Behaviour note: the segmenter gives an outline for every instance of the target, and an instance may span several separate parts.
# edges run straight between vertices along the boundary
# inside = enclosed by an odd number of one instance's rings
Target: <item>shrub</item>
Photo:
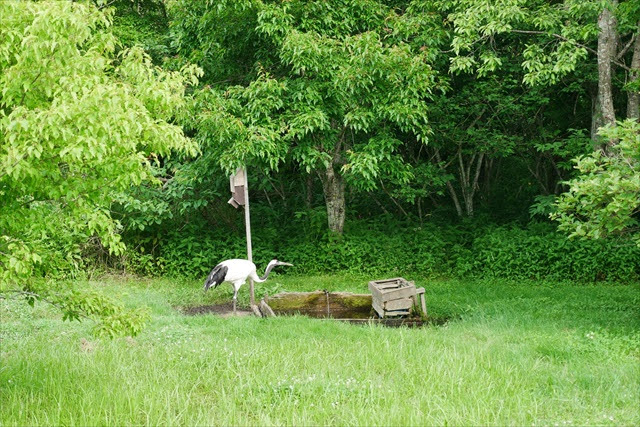
[[[590,281],[628,281],[637,280],[640,276],[640,249],[631,242],[619,239],[597,240],[569,240],[564,236],[550,230],[542,232],[531,229],[513,227],[488,230],[481,236],[474,240],[471,252],[466,254],[464,263],[469,264],[474,275],[480,275],[516,279],[539,279]]]
[[[398,224],[381,226],[371,221],[351,222],[343,237],[325,235],[311,236],[295,232],[296,226],[277,231],[273,229],[257,230],[254,236],[254,260],[260,272],[272,257],[293,263],[294,267],[286,271],[296,274],[316,274],[338,272],[361,273],[376,276],[396,274],[406,275],[477,277],[494,277],[518,280],[591,281],[632,281],[640,279],[640,248],[627,241],[616,239],[589,241],[568,240],[548,224],[531,224],[525,228],[518,226],[491,227],[475,223],[454,226],[450,224],[428,224],[422,227],[409,227]],[[145,254],[141,274],[168,274],[174,276],[204,277],[217,262],[231,258],[244,258],[246,254],[244,234],[212,231],[203,234],[195,225],[167,233],[160,242],[160,248],[153,262]]]

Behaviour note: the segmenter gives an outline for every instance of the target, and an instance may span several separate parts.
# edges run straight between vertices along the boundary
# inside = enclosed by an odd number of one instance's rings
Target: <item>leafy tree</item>
[[[519,79],[519,72],[503,70],[498,74],[478,79],[461,76],[452,78],[452,92],[438,99],[432,115],[434,137],[427,148],[431,161],[454,178],[446,183],[447,189],[459,217],[474,216],[478,194],[486,196],[499,170],[500,163],[504,158],[525,157],[527,166],[536,151],[535,145],[545,138],[541,131],[542,124],[553,127],[545,107],[551,104],[545,88],[524,88]],[[532,176],[540,175],[540,168],[534,164],[530,167]],[[548,179],[539,176],[541,189],[545,192]],[[531,179],[523,173],[521,180]]]
[[[330,230],[342,234],[345,217],[345,184],[366,190],[376,188],[383,177],[396,184],[406,184],[415,176],[398,149],[404,144],[398,137],[399,133],[411,134],[423,144],[431,132],[428,119],[429,103],[434,91],[447,87],[433,68],[434,53],[441,40],[436,32],[431,38],[417,30],[420,22],[406,20],[393,9],[382,2],[366,0],[346,0],[332,3],[299,1],[266,4],[261,1],[199,5],[202,10],[194,15],[190,2],[177,2],[171,10],[183,55],[198,61],[208,74],[210,65],[219,58],[233,69],[233,58],[242,57],[242,68],[226,71],[229,81],[243,81],[236,76],[243,73],[251,79],[246,85],[206,88],[198,98],[197,109],[200,113],[193,125],[203,146],[202,164],[218,164],[228,171],[244,164],[273,169],[290,159],[307,173],[317,174],[322,181]],[[238,23],[238,27],[228,33],[229,22]],[[226,78],[212,70],[213,79]],[[207,28],[208,34],[201,35],[201,28]]]
[[[458,0],[447,5],[455,33],[451,46],[456,55],[452,60],[452,69],[456,71],[475,71],[481,76],[498,69],[505,60],[504,56],[499,54],[495,46],[512,45],[515,37],[527,37],[526,49],[513,51],[514,55],[522,56],[522,66],[525,71],[524,81],[529,84],[553,84],[581,67],[590,66],[596,69],[597,90],[593,91],[594,105],[592,124],[592,139],[596,138],[598,128],[605,124],[615,125],[615,94],[613,82],[616,67],[625,71],[628,95],[627,118],[638,118],[638,67],[640,63],[640,7],[637,2],[625,2],[618,4],[618,0],[566,0],[558,2],[550,2],[542,0],[502,0],[494,3],[477,0]],[[597,63],[589,62],[589,58],[595,58]]]
[[[569,190],[558,198],[556,205],[557,210],[551,217],[558,221],[560,230],[568,232],[572,237],[599,238],[614,234],[631,233],[640,247],[640,122],[631,119],[618,123],[618,127],[608,126],[601,130],[604,137],[618,142],[607,155],[601,150],[576,158],[576,168],[581,174],[568,182]]]
[[[140,46],[150,55],[156,64],[161,64],[171,53],[167,14],[165,4],[162,0],[113,0],[106,2],[113,11],[113,22],[110,29],[124,47]],[[106,1],[99,1],[98,5]]]
[[[505,163],[519,162],[520,168],[531,171],[531,178],[524,174],[514,177],[516,182],[531,184],[532,177],[539,186],[533,186],[546,194],[557,191],[556,182],[565,178],[557,164],[585,152],[584,148],[578,151],[555,148],[554,143],[562,142],[572,134],[571,128],[581,128],[585,125],[583,117],[567,108],[567,102],[586,104],[579,95],[581,91],[579,78],[574,78],[571,85],[556,86],[523,84],[527,75],[515,54],[526,50],[528,35],[510,34],[508,38],[502,36],[486,46],[483,39],[475,40],[477,28],[468,23],[483,19],[513,19],[509,14],[486,2],[440,2],[427,0],[412,2],[402,20],[423,21],[422,32],[431,32],[434,27],[444,33],[444,40],[453,47],[450,51],[439,51],[436,62],[440,72],[450,74],[451,90],[438,98],[431,107],[430,118],[434,133],[421,161],[431,161],[450,178],[445,184],[458,216],[473,216],[476,209],[476,200],[480,197],[486,202],[504,170],[501,166]],[[468,41],[474,55],[484,56],[483,49],[497,60],[493,65],[464,67],[463,53],[455,48],[462,38]],[[472,13],[465,10],[464,7],[479,8]],[[482,13],[498,15],[481,18]],[[476,73],[460,73],[461,69]],[[525,193],[536,191],[530,187]]]
[[[66,2],[1,2],[0,10],[3,19],[0,34],[0,291],[25,296],[31,301],[40,297],[62,307],[67,318],[101,316],[106,331],[137,332],[144,316],[139,312],[126,312],[106,300],[54,286],[55,280],[72,276],[82,267],[81,250],[93,240],[115,254],[125,248],[119,236],[120,224],[110,215],[110,207],[115,197],[130,186],[153,182],[152,165],[173,151],[196,154],[196,147],[172,121],[185,103],[184,92],[186,82],[196,83],[196,69],[192,67],[181,72],[166,72],[152,65],[148,56],[139,49],[124,50],[115,57],[116,40],[109,31],[112,15],[89,4]]]

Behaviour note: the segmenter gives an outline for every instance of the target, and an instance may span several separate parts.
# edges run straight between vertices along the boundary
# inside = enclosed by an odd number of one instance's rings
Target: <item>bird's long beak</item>
[[[284,262],[279,262],[279,265],[288,266],[293,266],[293,264]]]

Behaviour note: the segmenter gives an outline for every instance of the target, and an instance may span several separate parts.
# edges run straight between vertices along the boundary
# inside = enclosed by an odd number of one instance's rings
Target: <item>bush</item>
[[[593,281],[632,281],[640,279],[640,248],[629,242],[614,239],[590,241],[568,240],[548,224],[531,224],[526,228],[518,226],[493,227],[471,223],[456,226],[429,224],[422,227],[412,227],[367,221],[358,221],[350,224],[343,237],[324,235],[309,237],[295,232],[295,226],[281,230],[270,229],[257,230],[254,236],[254,260],[260,273],[270,259],[275,258],[295,264],[288,272],[296,274],[316,274],[338,272],[364,273],[372,276],[391,275],[410,275],[507,278],[516,280]],[[161,242],[155,264],[145,257],[144,272],[148,274],[155,268],[158,274],[203,278],[219,261],[231,258],[246,258],[245,234],[213,231],[204,234],[196,225],[166,234]]]
[[[637,280],[640,276],[640,249],[631,242],[618,239],[598,240],[569,240],[563,235],[550,231],[543,232],[513,227],[492,229],[474,240],[470,257],[471,271],[476,275],[517,279],[539,279],[589,281],[628,281]]]

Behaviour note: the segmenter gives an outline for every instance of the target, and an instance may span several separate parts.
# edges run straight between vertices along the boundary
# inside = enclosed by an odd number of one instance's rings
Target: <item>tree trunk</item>
[[[340,174],[335,172],[333,165],[330,164],[327,168],[323,181],[323,186],[327,210],[328,227],[330,231],[339,234],[343,233],[345,218],[345,190],[344,179]]]
[[[461,151],[459,149],[458,154],[461,191],[465,207],[466,214],[469,218],[474,216],[474,199],[482,166],[483,165],[484,153],[474,153],[469,161],[465,164]],[[473,181],[471,175],[474,162],[476,162],[476,167],[474,172],[473,170]]]
[[[305,202],[307,210],[311,210],[311,209],[313,205],[313,190],[314,184],[313,180],[314,176],[312,174],[308,174],[306,178],[306,185],[305,189],[306,191],[306,195]]]
[[[455,190],[453,186],[449,180],[446,184],[449,191],[455,206],[458,217],[462,218],[463,216],[463,212]]]
[[[446,183],[447,188],[454,203],[458,217],[463,218],[463,212],[458,198],[455,189],[449,179]],[[438,167],[442,168],[442,160],[438,149],[436,148],[434,153],[436,158]]]
[[[592,137],[594,140],[598,139],[596,133],[599,128],[608,124],[615,125],[615,114],[612,87],[612,62],[615,58],[617,45],[617,21],[611,10],[605,6],[598,18],[598,25],[599,29],[597,55],[598,69],[598,92],[593,119],[592,128]],[[617,0],[612,0],[612,6],[617,5]],[[613,141],[607,141],[607,145],[613,144]]]
[[[595,141],[598,139],[598,130],[603,124],[600,99],[599,95],[597,91],[591,91],[592,109],[591,135],[591,139]]]
[[[632,70],[629,76],[629,83],[632,84],[636,83],[640,77],[640,21],[638,24],[638,30],[635,36],[634,48],[631,65]],[[627,109],[627,118],[636,120],[640,119],[640,92],[637,90],[632,90],[628,92]]]

